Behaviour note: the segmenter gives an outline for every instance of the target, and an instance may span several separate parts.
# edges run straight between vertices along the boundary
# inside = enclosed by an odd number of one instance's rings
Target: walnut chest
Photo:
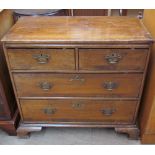
[[[45,127],[113,127],[118,132],[128,133],[129,137],[133,139],[138,138],[139,131],[137,126],[136,121],[144,84],[149,58],[150,48],[152,41],[151,36],[143,26],[142,22],[136,18],[126,17],[24,17],[19,20],[8,33],[4,36],[3,41],[6,59],[19,108],[21,117],[21,122],[17,132],[19,136],[24,136],[33,131],[38,131]]]

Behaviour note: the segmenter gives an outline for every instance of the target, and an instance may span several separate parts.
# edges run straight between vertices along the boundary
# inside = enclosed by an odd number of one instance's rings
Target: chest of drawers
[[[150,47],[152,41],[150,35],[139,20],[135,18],[125,17],[26,17],[20,19],[11,30],[7,33],[3,39],[4,50],[13,86],[21,116],[21,122],[17,131],[19,136],[24,136],[33,131],[39,131],[44,127],[113,127],[118,132],[127,133],[132,140],[138,138],[139,130],[136,124],[137,116],[143,89],[149,58]]]

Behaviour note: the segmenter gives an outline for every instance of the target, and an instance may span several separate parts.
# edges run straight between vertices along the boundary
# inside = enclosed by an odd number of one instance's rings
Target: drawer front
[[[21,97],[40,97],[38,96],[48,97],[55,96],[53,97],[60,96],[93,96],[114,97],[138,97],[142,79],[142,74],[66,74],[38,73],[31,74],[27,73],[15,73],[13,75],[15,82],[16,87],[18,96]]]
[[[75,68],[75,64],[74,49],[9,49],[7,50],[10,63],[11,69],[15,69],[34,70],[74,70]]]
[[[70,100],[67,99],[63,100],[20,100],[20,103],[22,111],[24,121],[67,121],[83,121],[87,121],[118,122],[127,122],[129,123],[133,121],[133,118],[137,104],[137,101],[113,101],[93,100]]]
[[[96,71],[100,70],[107,71],[111,70],[119,71],[128,70],[135,71],[135,70],[139,71],[143,71],[145,67],[148,51],[147,49],[79,49],[79,69],[82,70],[91,70]]]

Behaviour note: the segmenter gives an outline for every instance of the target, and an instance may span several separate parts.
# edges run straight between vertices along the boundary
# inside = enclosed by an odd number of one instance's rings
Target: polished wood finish
[[[137,70],[138,71],[144,71],[146,59],[147,59],[147,54],[148,54],[147,50],[143,49],[80,49],[79,52],[79,69],[82,70],[94,70],[92,71],[102,70],[123,71],[128,70],[133,71]],[[109,61],[110,57],[114,59],[118,59],[113,62]],[[94,56],[95,54],[95,58]]]
[[[122,123],[132,123],[134,119],[133,117],[135,112],[135,108],[137,105],[137,101],[118,101],[92,100],[61,100],[57,99],[59,100],[20,100],[21,107],[24,120],[24,122],[46,122],[44,121],[51,123],[54,121],[67,122],[96,122],[115,123],[116,121]]]
[[[9,43],[25,42],[26,43],[38,43],[36,42],[43,43],[80,43],[84,44],[85,43],[95,43],[100,42],[109,43],[113,42],[118,43],[147,43],[151,41],[151,37],[149,33],[144,29],[140,21],[135,18],[129,17],[92,17],[93,16],[87,17],[72,17],[39,17],[38,18],[28,17],[21,18],[5,36],[4,35],[3,41]]]
[[[13,86],[22,119],[17,132],[19,136],[24,136],[33,131],[39,131],[44,127],[113,127],[118,132],[127,133],[131,139],[136,139],[139,135],[139,130],[136,123],[146,72],[149,59],[150,47],[152,40],[150,35],[139,20],[135,18],[125,17],[49,17],[37,17],[34,19],[30,18],[21,18],[11,30],[7,33],[3,39],[3,44]],[[38,59],[39,63],[32,59],[32,54],[41,50],[42,48],[44,53]],[[50,65],[50,59],[46,58],[48,53],[51,57],[53,48],[56,53],[52,55],[55,57],[54,65]],[[21,61],[20,65],[16,65],[16,61],[19,64],[22,53],[27,56],[30,53],[28,60],[31,64],[27,63],[26,59]],[[70,49],[70,54],[63,51],[61,55],[57,54],[64,48],[66,52]],[[67,67],[61,65],[67,62]]]
[[[17,107],[13,91],[12,86],[9,75],[8,70],[6,63],[2,45],[2,42],[0,42],[0,129],[2,129],[8,133],[10,135],[16,135],[16,129],[18,124],[19,118]],[[9,10],[2,10],[4,11],[0,12],[0,39],[3,37],[6,32],[10,29],[13,24],[12,12]]]
[[[75,70],[75,62],[74,53],[74,49],[8,49],[8,54],[10,61],[11,69],[17,70],[21,69],[26,70],[24,69],[33,70],[71,70]],[[44,56],[47,56],[47,58],[44,58]]]
[[[155,144],[155,86],[154,88],[155,82],[155,44],[154,42],[151,52],[150,61],[148,71],[148,76],[146,80],[146,84],[143,98],[142,103],[140,119],[141,138],[141,142],[144,144]],[[150,32],[154,39],[155,37],[155,22],[153,19],[155,15],[155,10],[144,10],[144,18],[143,20],[144,24],[146,27]]]
[[[57,74],[45,73],[33,74],[15,73],[17,74],[13,74],[13,76],[18,97],[43,97],[66,96],[86,96],[101,97],[101,96],[109,98],[111,97],[113,98],[124,97],[138,98],[139,96],[139,91],[141,87],[142,79],[142,75],[140,74]],[[113,90],[108,90],[105,86],[106,82],[111,82],[116,83],[117,87],[112,89]],[[47,90],[44,90],[41,86],[42,83],[47,83],[52,86]],[[129,86],[129,83],[133,83],[131,84]]]

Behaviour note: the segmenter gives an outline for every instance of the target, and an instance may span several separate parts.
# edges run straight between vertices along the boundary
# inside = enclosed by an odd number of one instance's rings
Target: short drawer
[[[134,71],[144,71],[145,66],[148,53],[148,50],[146,49],[79,49],[79,68],[80,70],[84,70],[101,71],[101,70],[106,71],[127,71],[125,70]]]
[[[7,49],[8,56],[11,69],[20,70],[18,69],[29,70],[74,70],[75,68],[75,64],[74,49]]]
[[[15,82],[16,90],[17,88],[17,93],[19,97],[37,97],[41,96],[45,97],[60,96],[93,96],[114,97],[118,98],[119,97],[138,97],[139,95],[139,91],[141,86],[142,78],[143,74],[62,74],[42,73],[14,73],[13,76]]]
[[[61,100],[57,99],[59,100],[20,100],[20,103],[23,117],[24,121],[54,121],[59,121],[63,122],[72,121],[78,121],[83,122],[81,121],[87,122],[92,121],[113,122],[117,122],[115,123],[121,122],[132,123],[137,104],[137,101],[114,101],[94,100],[72,100],[64,99],[66,100]]]

